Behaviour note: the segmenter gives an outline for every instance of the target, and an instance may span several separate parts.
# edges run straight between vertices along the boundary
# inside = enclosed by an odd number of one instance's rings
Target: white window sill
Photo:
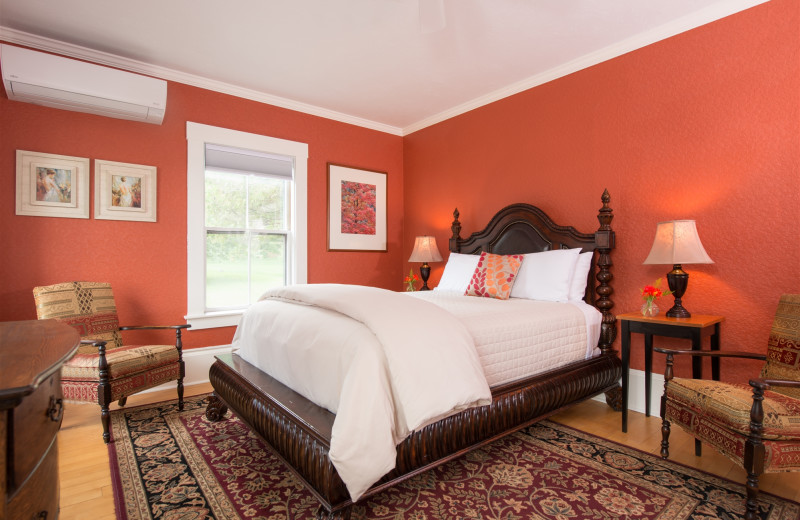
[[[199,315],[189,315],[185,316],[186,321],[190,324],[192,330],[237,326],[244,311],[245,310],[230,311],[212,312]]]

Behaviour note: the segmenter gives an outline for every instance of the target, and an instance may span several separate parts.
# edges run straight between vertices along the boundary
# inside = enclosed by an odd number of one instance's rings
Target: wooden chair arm
[[[681,349],[671,349],[659,347],[654,347],[654,351],[661,353],[670,355],[675,354],[686,354],[695,356],[716,357],[721,357],[744,358],[766,361],[766,354],[741,351],[720,351]]]
[[[757,378],[749,381],[750,385],[763,391],[768,389],[772,386],[782,386],[789,387],[800,388],[800,381],[783,380],[767,379]]]
[[[119,330],[153,330],[176,329],[187,329],[192,326],[189,324],[183,324],[179,325],[155,326],[123,326],[119,327]]]
[[[165,330],[174,329],[176,334],[176,341],[175,346],[178,351],[178,355],[179,363],[182,363],[182,342],[181,333],[182,329],[187,329],[192,326],[189,324],[181,324],[179,325],[153,326],[129,326],[119,327],[119,331],[130,330]]]
[[[104,347],[106,345],[106,341],[87,339],[84,339],[80,340],[81,345],[82,344],[89,345],[94,345],[99,346],[101,343]]]
[[[679,355],[686,354],[694,356],[700,356],[722,358],[743,358],[761,360],[766,360],[766,354],[738,351],[697,350],[685,349],[671,349],[655,347],[654,350],[661,353],[666,354],[666,361],[664,378],[665,382],[665,393],[667,383],[672,380],[674,376],[673,365],[673,359],[675,355]]]

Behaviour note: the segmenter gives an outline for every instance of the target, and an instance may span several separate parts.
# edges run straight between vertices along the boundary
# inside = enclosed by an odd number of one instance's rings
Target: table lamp
[[[705,251],[699,238],[694,220],[677,220],[658,223],[655,238],[650,252],[643,264],[673,264],[673,269],[667,275],[669,289],[673,292],[675,303],[666,313],[666,317],[683,318],[688,318],[692,315],[683,307],[681,299],[687,288],[689,275],[682,268],[682,264],[703,263],[707,264],[713,262]]]
[[[436,262],[443,261],[437,246],[435,237],[429,236],[417,236],[412,253],[408,261],[411,262],[422,262],[420,269],[421,278],[423,282],[423,286],[419,290],[426,291],[431,289],[426,285],[430,274],[430,267],[427,262]]]

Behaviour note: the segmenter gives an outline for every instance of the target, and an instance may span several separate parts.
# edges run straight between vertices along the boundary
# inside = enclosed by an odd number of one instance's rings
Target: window
[[[187,178],[188,195],[187,206],[187,320],[195,328],[203,328],[236,325],[242,311],[270,287],[306,282],[306,188],[307,144],[187,122],[188,161]]]

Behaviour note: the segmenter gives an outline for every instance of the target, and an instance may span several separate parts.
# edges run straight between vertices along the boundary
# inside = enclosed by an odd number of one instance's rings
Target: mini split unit
[[[9,99],[61,109],[83,112],[116,118],[158,124],[162,123],[166,106],[167,82],[158,79],[18,47],[2,44],[0,48],[0,63],[5,90]]]

